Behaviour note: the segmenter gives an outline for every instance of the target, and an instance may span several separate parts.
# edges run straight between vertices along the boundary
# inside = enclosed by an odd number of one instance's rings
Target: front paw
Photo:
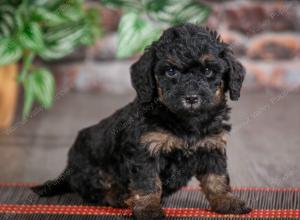
[[[133,209],[133,214],[136,220],[161,220],[165,219],[165,214],[161,207],[154,207],[148,206],[148,207],[141,209],[137,208],[137,207]]]
[[[220,197],[215,199],[212,203],[212,210],[218,213],[225,214],[246,214],[250,212],[251,212],[252,209],[246,206],[244,201],[241,200],[232,195],[228,195],[226,196]]]

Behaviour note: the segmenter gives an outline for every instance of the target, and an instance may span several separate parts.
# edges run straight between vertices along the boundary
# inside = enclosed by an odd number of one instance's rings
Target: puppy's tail
[[[35,186],[31,188],[33,192],[34,192],[40,196],[42,197],[55,196],[53,195],[64,194],[70,192],[72,192],[69,182],[69,178],[71,174],[71,169],[66,169],[59,177],[54,180],[50,180],[41,185]]]

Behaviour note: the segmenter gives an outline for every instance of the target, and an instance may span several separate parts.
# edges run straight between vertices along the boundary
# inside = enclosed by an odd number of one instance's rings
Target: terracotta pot
[[[0,129],[7,128],[12,124],[14,118],[16,107],[18,91],[18,84],[16,79],[17,77],[18,69],[16,64],[11,64],[4,66],[0,66]]]

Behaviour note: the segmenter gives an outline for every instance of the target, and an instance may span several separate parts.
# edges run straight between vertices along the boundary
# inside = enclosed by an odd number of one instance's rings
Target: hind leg
[[[76,168],[72,169],[74,170],[73,174],[70,178],[70,184],[73,191],[79,194],[85,200],[90,203],[95,203],[101,205],[106,205],[106,202],[104,200],[104,193],[107,186],[103,183],[105,183],[105,177],[101,176],[99,172],[100,169],[98,169],[95,167],[84,168]]]
[[[116,175],[111,174],[98,167],[90,167],[87,169],[77,169],[71,177],[70,180],[70,184],[73,190],[81,195],[82,198],[88,202],[93,203],[100,205],[116,207],[125,207],[124,200],[127,195],[127,188],[124,187],[124,184],[118,183],[115,178],[112,177]]]

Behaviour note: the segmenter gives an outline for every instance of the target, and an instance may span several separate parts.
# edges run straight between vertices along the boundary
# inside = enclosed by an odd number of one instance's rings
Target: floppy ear
[[[155,92],[155,87],[156,89],[155,82],[153,73],[154,57],[154,49],[150,47],[146,49],[144,53],[138,61],[131,66],[131,81],[133,86],[137,93],[138,100],[142,103],[147,103],[151,102],[154,98]]]
[[[240,96],[240,93],[242,85],[245,75],[245,70],[241,63],[235,58],[231,49],[227,48],[226,48],[223,53],[223,59],[226,61],[228,68],[225,73],[225,77],[226,79],[225,81],[227,85],[226,86],[229,90],[231,100],[238,100]]]

